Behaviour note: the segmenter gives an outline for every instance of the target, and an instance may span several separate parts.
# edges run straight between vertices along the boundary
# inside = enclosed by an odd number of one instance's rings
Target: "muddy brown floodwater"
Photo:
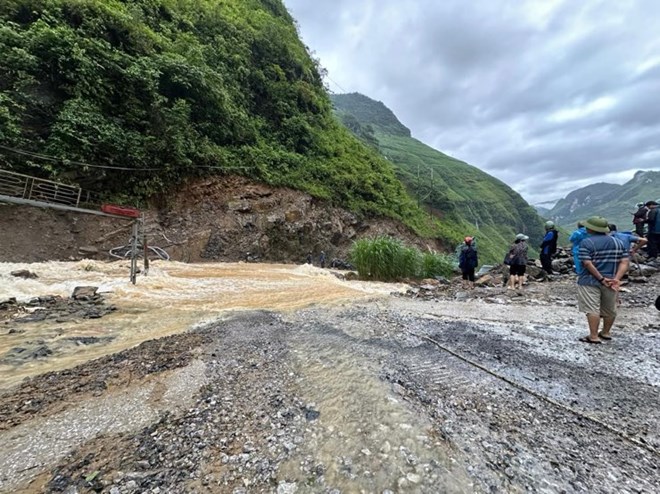
[[[308,266],[241,263],[210,264],[188,264],[173,262],[153,262],[147,276],[139,276],[136,286],[127,282],[129,264],[123,262],[107,263],[92,261],[82,261],[72,263],[54,262],[34,264],[0,263],[0,302],[14,296],[20,302],[41,296],[56,295],[68,298],[76,286],[97,286],[108,302],[119,308],[116,312],[100,319],[60,322],[54,321],[6,325],[6,332],[18,330],[0,337],[0,357],[11,350],[35,344],[46,345],[53,354],[47,359],[22,362],[18,365],[0,362],[0,389],[10,386],[27,377],[50,371],[60,370],[134,346],[146,340],[175,334],[220,318],[229,311],[261,309],[280,311],[290,311],[317,303],[327,304],[387,295],[391,292],[404,290],[403,285],[354,282],[346,283],[327,271]],[[71,345],[71,338],[106,338],[105,343],[96,345]],[[10,276],[10,272],[26,268],[38,275],[37,279],[23,279]]]
[[[77,285],[97,285],[117,310],[98,319],[18,324],[11,319],[0,339],[0,354],[36,341],[52,353],[1,368],[0,410],[0,492],[127,493],[406,493],[537,492],[654,493],[660,483],[660,317],[647,298],[658,289],[657,278],[622,294],[621,315],[611,342],[601,345],[579,344],[586,325],[574,306],[572,279],[532,285],[519,294],[487,286],[466,294],[452,283],[425,300],[400,296],[407,286],[343,281],[330,273],[310,266],[160,263],[134,287],[126,282],[127,265],[84,262],[0,266],[0,299],[70,294]],[[22,267],[40,275],[34,280],[11,280],[8,272]],[[71,334],[112,338],[74,346],[67,339]]]

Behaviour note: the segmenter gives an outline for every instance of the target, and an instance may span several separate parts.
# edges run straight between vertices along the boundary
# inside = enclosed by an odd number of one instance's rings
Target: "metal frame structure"
[[[137,276],[137,267],[139,236],[143,236],[143,244],[146,248],[146,238],[144,226],[144,214],[137,218],[132,218],[79,207],[83,190],[77,187],[12,172],[0,169],[0,202],[73,212],[83,214],[89,214],[123,220],[132,222],[131,253],[131,268],[130,279],[131,283],[136,284]],[[148,271],[148,260],[145,254],[145,275]]]

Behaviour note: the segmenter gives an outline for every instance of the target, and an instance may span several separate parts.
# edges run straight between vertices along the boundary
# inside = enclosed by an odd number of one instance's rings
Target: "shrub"
[[[378,237],[373,239],[365,239],[359,240],[354,243],[350,253],[350,257],[361,278],[382,281],[392,281],[409,277],[422,277],[449,276],[454,269],[455,263],[449,255],[434,253],[421,253],[417,248],[404,246],[400,240],[389,237]]]

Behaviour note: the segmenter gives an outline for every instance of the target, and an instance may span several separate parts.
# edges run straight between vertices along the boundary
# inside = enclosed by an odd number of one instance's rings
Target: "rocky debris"
[[[72,299],[82,301],[90,301],[99,299],[100,295],[97,294],[98,287],[90,286],[78,286],[80,287],[75,287],[71,296]]]
[[[11,297],[6,300],[3,300],[0,304],[0,311],[13,310],[18,304],[16,301],[16,297]]]
[[[330,268],[342,270],[347,270],[351,271],[355,270],[355,268],[350,262],[337,258],[333,258],[329,264]]]
[[[29,309],[29,314],[13,319],[15,323],[29,323],[50,320],[61,323],[84,319],[97,319],[117,310],[115,306],[106,304],[103,296],[97,292],[97,287],[76,287],[69,299],[57,296],[43,296],[31,299],[26,304],[16,304],[20,308]]]
[[[173,368],[203,363],[207,379],[192,403],[180,412],[165,414],[145,428],[128,433],[91,438],[56,465],[41,466],[46,492],[164,493],[169,492],[424,492],[652,492],[660,479],[655,456],[583,418],[533,396],[455,358],[402,328],[430,337],[516,382],[603,420],[652,444],[657,444],[658,417],[655,405],[660,397],[654,379],[651,329],[638,328],[603,348],[577,346],[570,323],[547,326],[545,308],[540,309],[544,324],[531,327],[528,320],[501,324],[429,316],[429,303],[392,299],[404,305],[368,304],[340,308],[320,307],[285,316],[263,313],[243,314],[195,331],[144,343],[139,347],[71,369],[32,379],[3,394],[0,404],[0,430],[79,402],[87,394],[106,398],[126,386],[141,386],[143,378],[159,382],[160,374]],[[458,281],[447,284],[423,281],[438,293],[505,300],[501,288],[484,287],[460,292]],[[561,281],[531,286],[546,291],[542,298],[556,307],[571,294],[575,284]],[[350,407],[351,424],[337,418],[337,406]],[[328,380],[342,381],[350,375],[347,387],[329,388]],[[387,414],[373,403],[397,403]],[[410,420],[426,424],[421,435]],[[306,395],[316,388],[322,400]],[[447,489],[438,487],[441,482],[456,482]]]
[[[38,415],[43,415],[58,409],[68,403],[78,403],[84,395],[90,394],[94,395],[109,389],[125,386],[146,376],[186,366],[190,363],[197,349],[210,341],[208,330],[148,341],[134,348],[97,359],[67,370],[46,373],[33,378],[27,378],[19,385],[4,393],[0,402],[0,430],[8,429],[31,419]],[[77,344],[73,338],[72,344]]]
[[[25,279],[34,279],[38,278],[38,275],[28,270],[16,270],[11,272],[10,273],[11,276],[17,277]]]

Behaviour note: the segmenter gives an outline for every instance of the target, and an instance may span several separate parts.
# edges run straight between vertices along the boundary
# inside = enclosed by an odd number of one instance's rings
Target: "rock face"
[[[152,207],[144,209],[149,244],[165,249],[173,260],[188,262],[211,261],[265,261],[302,263],[311,250],[316,265],[321,251],[325,251],[327,259],[345,259],[354,239],[383,235],[390,235],[423,249],[444,250],[444,246],[436,239],[422,240],[401,223],[386,218],[364,218],[295,190],[271,187],[240,177],[214,177],[191,181],[169,196],[155,199]],[[85,258],[108,259],[108,249],[128,244],[132,225],[127,221],[39,209],[26,206],[1,206],[0,229],[13,232],[11,236],[0,236],[0,259],[11,262],[36,262],[48,260],[68,260]]]

